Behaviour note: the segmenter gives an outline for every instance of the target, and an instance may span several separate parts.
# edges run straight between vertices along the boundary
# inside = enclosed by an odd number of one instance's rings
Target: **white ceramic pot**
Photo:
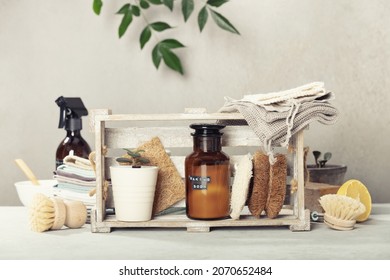
[[[113,196],[115,208],[116,219],[120,221],[149,221],[152,217],[152,211],[157,180],[158,172],[158,167],[154,166],[143,166],[140,168],[133,168],[130,166],[110,166],[110,171],[111,175]]]

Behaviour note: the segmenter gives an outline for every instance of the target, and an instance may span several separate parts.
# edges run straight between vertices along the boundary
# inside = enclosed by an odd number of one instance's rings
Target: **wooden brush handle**
[[[27,165],[22,159],[15,159],[15,162],[24,173],[27,177],[32,183],[34,185],[39,185],[39,183],[36,177],[31,170]]]

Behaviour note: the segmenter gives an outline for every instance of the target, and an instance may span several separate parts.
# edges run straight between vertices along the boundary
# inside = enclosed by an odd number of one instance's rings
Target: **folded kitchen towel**
[[[90,197],[88,193],[83,193],[77,192],[70,190],[58,188],[54,188],[54,195],[57,197],[67,200],[79,201],[83,202],[86,206],[95,206],[96,204],[96,196],[91,196]]]
[[[52,177],[55,179],[59,182],[62,183],[68,183],[76,185],[84,186],[95,187],[96,185],[96,181],[94,180],[83,180],[72,177],[59,175],[60,174],[56,174]]]
[[[79,175],[68,172],[65,169],[65,171],[62,169],[57,169],[54,173],[54,177],[57,176],[66,177],[66,178],[78,180],[86,182],[95,182],[96,178],[97,177],[86,177]]]
[[[65,164],[63,164],[57,167],[57,174],[61,174],[62,176],[71,175],[71,174],[81,176],[82,178],[95,180],[96,176],[94,171],[93,169],[89,170],[80,168],[73,166]]]
[[[91,163],[89,159],[86,159],[78,156],[72,155],[68,155],[63,159],[63,163],[69,166],[77,167],[78,168],[88,170],[93,170],[92,164]]]
[[[78,185],[70,183],[58,182],[58,183],[55,187],[55,188],[60,189],[64,189],[75,192],[80,193],[84,193],[88,194],[95,186],[86,186]]]
[[[235,100],[226,96],[226,102],[219,112],[224,113],[240,112],[243,116],[246,122],[253,130],[263,144],[263,148],[269,157],[270,163],[274,164],[276,160],[273,154],[273,147],[278,146],[287,147],[291,136],[314,121],[329,125],[336,122],[338,115],[337,109],[328,102],[335,96],[323,88],[323,83],[312,83],[287,91],[283,91],[278,94],[273,92],[268,94],[247,96],[239,100]],[[226,121],[222,120],[218,122],[227,125],[238,124],[234,121]]]

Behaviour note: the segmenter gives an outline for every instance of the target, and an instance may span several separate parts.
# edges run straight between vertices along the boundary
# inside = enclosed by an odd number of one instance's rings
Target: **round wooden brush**
[[[341,230],[352,230],[356,222],[356,218],[360,215],[365,212],[365,206],[359,201],[349,197],[343,195],[331,194],[326,194],[328,195],[321,196],[319,200],[320,203],[325,212],[324,215],[324,222],[330,227],[334,229]]]
[[[78,228],[85,224],[87,216],[86,206],[81,202],[76,201],[66,202],[58,198],[50,198],[40,193],[35,195],[30,206],[30,225],[32,230],[38,232],[43,232],[49,230],[56,230],[60,229],[65,225],[70,228]]]

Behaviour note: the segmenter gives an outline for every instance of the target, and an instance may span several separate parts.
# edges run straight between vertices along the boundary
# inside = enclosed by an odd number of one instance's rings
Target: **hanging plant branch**
[[[144,14],[143,10],[160,6],[164,6],[172,12],[174,9],[175,0],[133,0],[133,2],[125,4],[118,10],[117,14],[122,16],[121,22],[118,28],[118,37],[122,38],[133,21],[137,17],[142,17],[146,23],[140,34],[139,41],[142,50],[150,40],[155,32],[161,32],[173,28],[171,25],[163,21],[149,23]],[[184,70],[179,57],[174,52],[175,49],[186,47],[179,41],[171,38],[160,41],[158,40],[152,50],[152,61],[157,70],[162,62],[172,70],[184,75]],[[200,32],[203,31],[210,15],[216,25],[222,29],[238,35],[240,34],[230,21],[221,14],[215,10],[230,0],[208,0],[199,11],[197,20]],[[194,0],[181,0],[181,12],[186,23],[195,10],[195,5]],[[93,0],[93,10],[96,15],[100,15],[103,5],[103,0]]]

